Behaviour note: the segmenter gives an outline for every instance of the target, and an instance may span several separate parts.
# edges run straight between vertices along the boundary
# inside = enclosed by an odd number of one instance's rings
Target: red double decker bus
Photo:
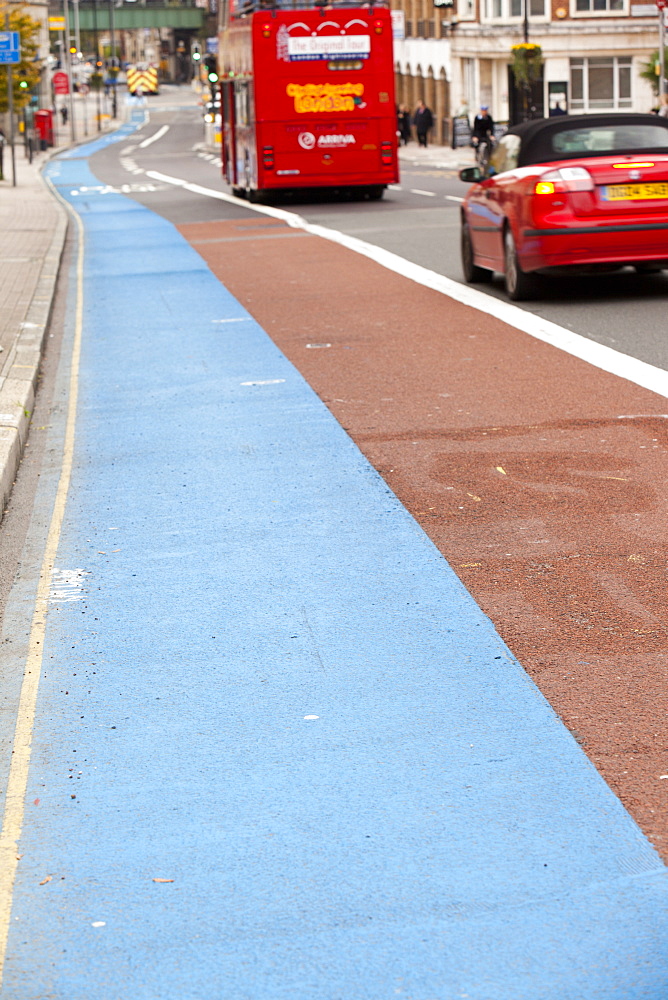
[[[363,197],[380,198],[388,184],[398,181],[398,167],[391,11],[381,6],[360,7],[332,4],[292,9],[271,6],[260,9],[233,7],[223,14],[219,43],[219,69],[221,97],[223,174],[235,192],[255,201],[272,192],[307,188],[352,189]]]

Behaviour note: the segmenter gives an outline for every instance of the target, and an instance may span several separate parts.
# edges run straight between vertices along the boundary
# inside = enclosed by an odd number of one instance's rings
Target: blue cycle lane
[[[668,997],[668,878],[659,857],[519,665],[439,553],[291,364],[170,223],[97,181],[86,162],[99,141],[51,162],[49,179],[78,214],[84,227],[82,346],[74,460],[50,603],[1,996],[4,1000],[430,1000],[564,1000]]]

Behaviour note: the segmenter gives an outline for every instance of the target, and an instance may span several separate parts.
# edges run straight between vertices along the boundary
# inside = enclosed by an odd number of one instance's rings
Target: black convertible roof
[[[668,119],[652,114],[616,113],[602,113],[581,115],[564,115],[530,121],[511,127],[505,135],[518,135],[521,140],[518,162],[518,167],[561,159],[581,158],[583,152],[555,151],[553,140],[556,134],[574,129],[616,127],[647,125],[666,129],[666,152],[668,152]],[[589,152],[585,155],[609,155],[610,149]],[[631,153],[641,152],[643,148],[636,145],[630,145],[627,151]],[[620,153],[626,152],[623,146],[615,146],[614,152]],[[647,147],[646,152],[656,151],[656,147]]]

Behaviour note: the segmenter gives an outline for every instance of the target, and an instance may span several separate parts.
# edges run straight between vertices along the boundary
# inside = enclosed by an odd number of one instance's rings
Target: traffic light
[[[207,54],[204,59],[204,63],[207,73],[207,79],[209,83],[214,84],[218,81],[217,64],[216,56],[213,54]]]
[[[72,56],[76,55],[78,50],[76,46],[70,46],[69,48],[69,52],[71,56]]]
[[[25,79],[26,75],[26,69],[20,69],[18,74],[20,78],[19,81],[19,87],[21,90],[25,90],[29,89],[29,84],[27,79]]]
[[[192,58],[194,62],[198,63],[201,59],[201,53],[198,48],[194,48],[192,54]]]

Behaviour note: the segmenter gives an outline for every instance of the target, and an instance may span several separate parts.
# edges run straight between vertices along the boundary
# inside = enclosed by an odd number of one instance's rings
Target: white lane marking
[[[134,192],[144,193],[149,192],[154,192],[165,188],[164,186],[156,185],[149,183],[135,183],[131,184],[125,183],[117,188],[109,186],[96,189],[94,188],[86,187],[79,189],[74,189],[70,192],[73,197],[92,193],[101,195],[118,194],[126,194]],[[143,171],[135,171],[135,173],[143,174]]]
[[[433,197],[435,197],[437,193],[420,189],[409,189],[409,192],[418,195]]]
[[[125,156],[121,155],[119,159],[120,164],[124,170],[133,173],[137,172],[139,169],[134,159],[129,156]]]
[[[399,185],[395,185],[389,184],[388,186],[388,190],[397,191],[401,191],[403,186]]]
[[[277,379],[259,380],[242,382],[241,385],[244,386],[269,385],[283,383],[287,380],[282,379]]]
[[[169,129],[169,125],[164,125],[153,135],[149,137],[140,143],[138,148],[142,149],[147,147],[153,143],[161,138]]]
[[[541,341],[549,344],[600,369],[664,396],[668,397],[668,372],[596,342],[511,304],[406,260],[398,255],[343,233],[309,222],[295,213],[269,206],[255,205],[227,193],[210,189],[153,171],[147,171],[148,177],[183,187],[194,193],[224,201],[251,211],[284,221],[289,226],[319,236],[369,258],[387,269],[495,318]]]
[[[450,200],[459,203],[463,203],[464,199],[465,198],[455,196],[447,195],[445,196],[444,196],[446,200]]]
[[[51,588],[48,599],[50,603],[65,603],[82,600],[84,596],[85,577],[90,574],[83,569],[79,568],[72,570],[62,570],[54,567],[51,576]]]

